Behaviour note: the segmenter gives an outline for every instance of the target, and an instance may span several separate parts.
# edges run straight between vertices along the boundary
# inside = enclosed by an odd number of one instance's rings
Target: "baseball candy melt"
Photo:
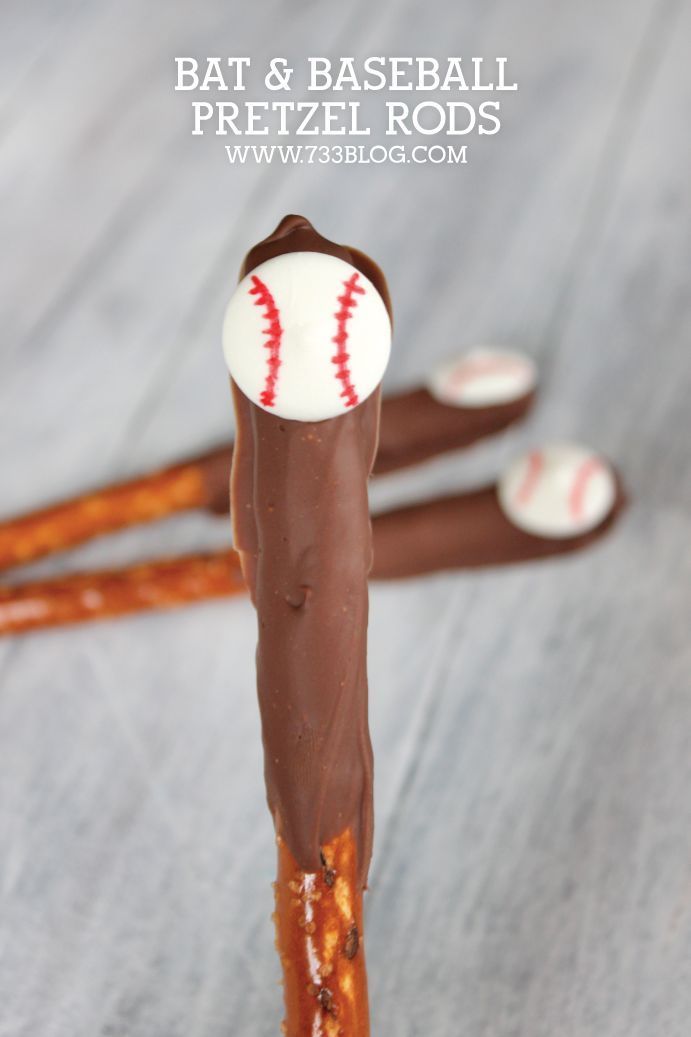
[[[341,258],[317,252],[303,251],[281,254],[256,267],[242,280],[227,306],[223,336],[225,357],[231,375],[246,396],[257,405],[281,417],[304,421],[319,421],[332,418],[365,400],[381,382],[389,357],[391,342],[391,321],[381,296],[367,277]]]
[[[529,453],[517,459],[505,472],[498,482],[498,497],[506,516],[514,525],[528,533],[545,538],[565,538],[576,537],[595,529],[611,514],[617,500],[617,486],[613,470],[606,460],[587,448],[572,444],[555,444]]]
[[[432,372],[428,380],[429,391],[440,402],[451,406],[482,408],[504,404],[520,399],[534,390],[537,383],[537,371],[534,363],[526,356],[517,352],[486,347],[477,347],[453,361],[441,365]]]

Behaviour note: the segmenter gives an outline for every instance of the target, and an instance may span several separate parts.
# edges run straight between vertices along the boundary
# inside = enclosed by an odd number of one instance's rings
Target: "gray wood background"
[[[389,385],[414,383],[434,360],[477,340],[520,345],[538,358],[543,378],[541,405],[527,426],[475,450],[378,483],[374,506],[484,481],[525,445],[571,436],[601,447],[620,464],[634,502],[615,534],[587,555],[508,571],[443,576],[373,588],[370,648],[371,718],[376,757],[376,848],[366,914],[374,1034],[401,1037],[683,1037],[691,1019],[691,463],[691,407],[690,5],[676,0],[494,0],[268,4],[123,0],[4,0],[0,36],[1,253],[0,460],[3,515],[169,460],[231,434],[232,420],[218,337],[223,308],[243,251],[288,211],[303,211],[326,235],[358,245],[378,258],[389,276],[398,322]],[[246,600],[0,642],[0,1034],[4,1037],[215,1037],[268,1037],[279,1032],[280,994],[270,921],[274,847],[263,799],[259,729],[253,686],[254,616]],[[504,101],[504,128],[497,138],[474,139],[467,167],[227,167],[220,140],[190,138],[189,99],[172,91],[175,53],[276,55],[507,54],[521,90]],[[108,564],[228,541],[227,523],[196,514],[100,543],[33,568],[33,573]]]

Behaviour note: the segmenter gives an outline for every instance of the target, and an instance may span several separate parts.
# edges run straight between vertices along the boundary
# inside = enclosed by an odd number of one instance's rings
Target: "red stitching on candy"
[[[603,466],[599,459],[595,457],[591,457],[584,461],[576,472],[571,490],[569,501],[569,509],[572,516],[576,519],[581,518],[584,504],[585,493],[587,485],[591,477],[601,470]]]
[[[449,385],[458,388],[477,377],[496,374],[514,374],[519,377],[527,370],[524,362],[516,358],[480,358],[465,361],[449,374]]]
[[[275,402],[276,388],[278,377],[278,370],[281,366],[280,351],[283,329],[280,323],[280,315],[272,294],[266,284],[257,275],[252,275],[251,279],[253,287],[249,289],[249,294],[258,296],[253,303],[264,308],[264,316],[269,325],[262,332],[267,336],[267,340],[264,344],[269,351],[267,362],[268,369],[263,390],[260,395],[260,403],[266,407],[273,407]]]
[[[537,485],[544,463],[542,454],[538,451],[532,451],[528,458],[526,471],[523,479],[516,493],[515,499],[518,504],[526,504],[532,495]]]
[[[346,407],[351,407],[357,405],[359,400],[353,384],[348,366],[349,355],[346,350],[348,338],[347,324],[352,315],[352,311],[357,305],[356,294],[365,294],[365,289],[357,283],[359,275],[356,271],[349,279],[343,282],[345,292],[336,299],[340,304],[340,310],[334,315],[337,322],[337,333],[332,340],[337,346],[337,351],[331,359],[337,368],[335,377],[342,381],[343,387],[340,396],[344,398]]]

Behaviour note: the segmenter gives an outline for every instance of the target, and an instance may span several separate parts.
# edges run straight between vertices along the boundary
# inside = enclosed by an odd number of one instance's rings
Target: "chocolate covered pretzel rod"
[[[376,515],[372,520],[374,558],[371,579],[398,579],[445,570],[465,570],[534,561],[586,549],[614,525],[626,501],[619,478],[603,458],[588,454],[575,458],[560,453],[560,461],[542,491],[543,505],[539,506],[540,482],[550,465],[536,461],[536,456],[552,457],[554,447],[518,458],[497,484],[458,495],[430,500]],[[0,589],[0,635],[16,634],[53,626],[85,622],[154,609],[170,608],[245,592],[237,552],[230,550],[158,560],[134,567],[77,574]],[[522,528],[516,509],[532,516],[533,529]],[[551,504],[544,507],[545,491]],[[564,500],[563,486],[569,487]]]
[[[383,399],[380,436],[373,473],[381,474],[408,467],[444,453],[469,446],[478,440],[497,433],[524,417],[534,402],[537,373],[533,363],[521,353],[485,348],[473,349],[450,363],[442,364],[431,372],[427,385]]]
[[[534,401],[535,372],[531,363],[520,354],[476,349],[432,372],[428,387],[419,387],[382,400],[380,440],[373,472],[381,474],[410,466],[442,453],[468,446],[480,439],[500,431],[524,417]],[[152,522],[177,512],[199,508],[222,514],[228,510],[228,487],[233,448],[229,443],[187,459],[175,465],[0,522],[0,570],[23,564],[133,525]]]
[[[374,561],[372,579],[394,580],[436,572],[498,567],[549,559],[586,549],[608,533],[619,517],[627,501],[620,478],[603,458],[575,447],[578,456],[565,459],[544,477],[545,487],[519,482],[517,496],[507,500],[517,467],[530,469],[529,458],[539,452],[533,452],[507,469],[499,483],[461,494],[423,502],[380,514],[373,519]],[[585,480],[578,481],[579,471],[589,472]],[[554,447],[543,452],[550,455]]]
[[[368,729],[366,654],[368,603],[367,578],[373,561],[367,483],[376,452],[380,407],[379,386],[389,355],[391,331],[389,301],[383,275],[368,257],[325,240],[301,217],[286,217],[269,237],[249,252],[243,266],[240,283],[225,312],[224,348],[231,376],[238,431],[231,480],[231,508],[236,545],[258,619],[257,684],[263,735],[267,797],[277,836],[276,939],[283,970],[287,1037],[315,1035],[365,1037],[370,1033],[362,927],[362,896],[366,883],[372,844],[372,756]]]

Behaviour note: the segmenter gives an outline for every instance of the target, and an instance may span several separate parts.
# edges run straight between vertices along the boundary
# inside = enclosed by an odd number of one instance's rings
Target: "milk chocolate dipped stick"
[[[374,558],[372,579],[397,579],[444,570],[462,570],[534,561],[585,549],[611,529],[626,502],[619,478],[605,459],[581,448],[551,446],[524,456],[508,469],[497,484],[463,494],[431,500],[379,514],[372,519]],[[98,571],[0,589],[0,636],[54,626],[106,618],[146,610],[172,607],[245,592],[236,551],[229,550],[155,561],[130,568]]]
[[[373,472],[382,474],[416,464],[438,455],[469,446],[476,441],[499,432],[524,417],[534,402],[537,377],[535,366],[527,357],[517,352],[481,347],[470,351],[449,363],[442,364],[431,372],[426,385],[383,400],[380,439]]]
[[[224,349],[231,374],[238,432],[230,482],[234,537],[258,619],[257,682],[263,734],[267,796],[277,835],[276,938],[283,969],[287,1037],[316,1035],[362,1037],[369,1034],[367,989],[362,932],[362,896],[366,883],[372,844],[372,758],[367,719],[366,645],[368,604],[367,581],[373,555],[366,485],[375,456],[380,411],[379,386],[389,355],[391,328],[388,295],[383,275],[368,257],[324,239],[301,217],[286,217],[269,237],[249,252],[224,320]]]
[[[433,371],[426,386],[388,397],[382,404],[380,442],[374,466],[374,474],[394,471],[420,462],[441,453],[465,447],[479,439],[496,433],[524,417],[533,403],[536,379],[534,366],[522,354],[482,349],[474,350]],[[62,502],[0,523],[0,571],[72,547],[95,537],[141,523],[152,522],[179,511],[204,508],[220,514],[228,509],[228,487],[232,453],[231,443],[189,458],[175,465]]]
[[[447,570],[466,570],[536,561],[584,550],[608,532],[625,506],[625,494],[618,476],[606,459],[586,448],[571,444],[557,444],[527,453],[509,466],[497,483],[466,493],[416,504],[378,515],[373,520],[375,558],[372,575],[376,579],[397,579]]]

